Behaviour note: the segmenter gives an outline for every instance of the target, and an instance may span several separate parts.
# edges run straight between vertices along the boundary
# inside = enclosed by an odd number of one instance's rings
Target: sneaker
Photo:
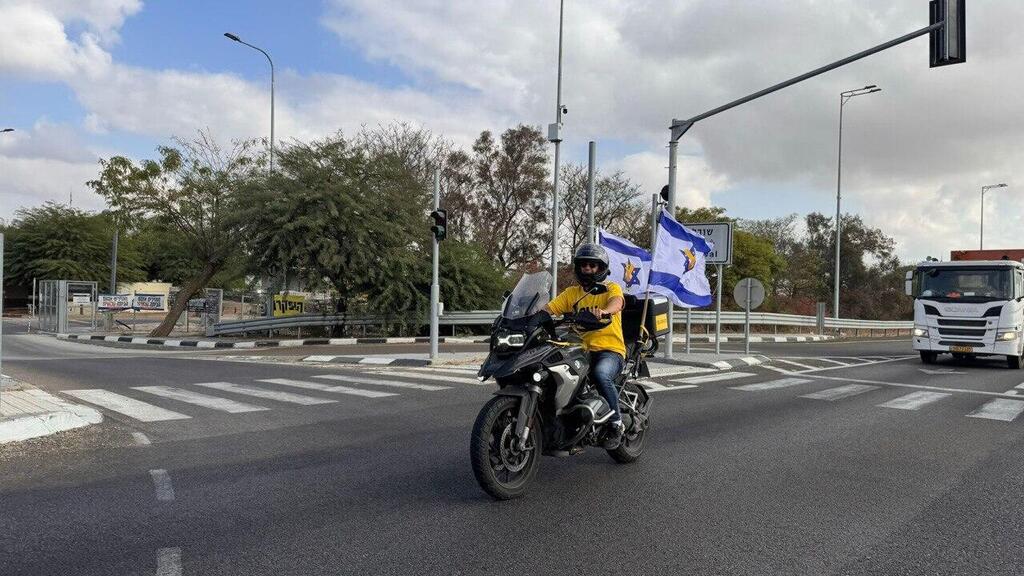
[[[613,450],[619,447],[621,444],[625,429],[624,423],[620,419],[609,423],[608,436],[602,446],[607,450]]]

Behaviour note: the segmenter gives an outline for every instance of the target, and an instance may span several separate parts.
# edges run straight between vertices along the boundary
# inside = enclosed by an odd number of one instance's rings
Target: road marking
[[[872,366],[885,363],[896,362],[916,358],[918,356],[905,356],[883,360],[866,364],[860,364],[848,366],[831,366],[800,371],[787,370],[769,365],[764,365],[764,367],[781,373],[792,374],[807,374],[813,372],[840,370],[848,368],[854,368],[862,366]],[[845,378],[835,378],[842,380],[854,380]],[[773,361],[781,360],[778,358],[772,358]]]
[[[926,374],[933,375],[962,375],[967,373],[963,372],[957,371],[953,369],[934,369],[936,370],[919,368],[918,370]]]
[[[378,380],[352,376],[331,374],[333,375],[318,375],[313,378],[319,378],[347,382],[357,384],[373,385],[429,391],[437,391],[450,389],[451,387],[445,386],[421,384],[390,380]]]
[[[948,393],[944,393],[924,391],[913,392],[878,405],[880,407],[908,410],[916,410],[923,406],[947,397],[952,395]]]
[[[752,373],[732,372],[727,372],[715,374],[671,380],[673,382],[688,384],[695,384],[727,380],[740,378],[751,377],[757,375]]]
[[[137,390],[183,402],[229,413],[243,413],[269,410],[266,408],[233,400],[166,386],[144,386],[132,388]]]
[[[151,441],[144,433],[138,432],[133,432],[132,436],[137,446],[142,446],[151,445]]]
[[[390,376],[406,377],[451,383],[459,383],[477,385],[482,385],[479,381],[474,378],[468,378],[452,376],[448,376],[435,374],[423,374],[414,372],[400,371],[388,371],[384,373]]]
[[[874,386],[858,384],[851,384],[800,396],[803,398],[833,401],[853,396],[879,388],[878,386]]]
[[[639,382],[650,393],[656,393],[680,390],[687,390],[699,388],[699,385],[688,385],[666,386],[652,382]]]
[[[167,502],[175,500],[174,492],[168,472],[164,469],[155,469],[149,471],[153,480],[155,488],[157,500]]]
[[[782,388],[788,387],[811,382],[811,380],[799,378],[787,378],[776,380],[733,387],[734,390],[753,391],[759,391]]]
[[[983,405],[966,416],[971,417],[1011,422],[1024,411],[1024,401],[1019,400],[1001,399],[994,399]]]
[[[846,382],[856,382],[876,385],[897,387],[955,393],[982,395],[985,396],[1005,396],[1005,393],[953,388],[934,386],[882,381],[847,377],[826,376],[822,376],[814,374],[807,374],[807,378]]]
[[[385,365],[390,364],[395,361],[395,358],[366,357],[361,359],[356,363],[361,364],[374,364]]]
[[[781,358],[773,358],[772,360],[776,362],[781,362],[799,367],[808,370],[815,370],[816,367],[808,365]]]
[[[101,389],[85,389],[83,390],[67,390],[66,393],[82,400],[125,415],[144,422],[190,419],[190,416],[168,410],[131,398]]]
[[[342,386],[333,386],[316,382],[298,380],[281,378],[275,379],[263,379],[258,381],[275,384],[317,390],[332,393],[339,393],[371,398],[394,396],[397,394],[370,390],[365,390]]]
[[[859,364],[854,364],[843,362],[829,358],[819,357],[814,359],[819,361],[826,362],[834,364],[841,366],[846,366],[857,365]]]
[[[182,572],[181,563],[181,548],[162,548],[157,550],[157,567],[156,576],[181,576]]]
[[[314,405],[338,402],[336,400],[311,397],[287,392],[273,391],[237,385],[229,382],[210,382],[206,383],[198,383],[194,385],[245,395],[303,405]]]
[[[1024,389],[1024,383],[1022,383],[1015,386],[1016,389]]]

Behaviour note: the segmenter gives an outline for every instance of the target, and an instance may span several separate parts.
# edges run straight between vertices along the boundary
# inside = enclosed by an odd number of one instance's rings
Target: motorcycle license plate
[[[969,346],[951,346],[950,349],[951,352],[962,353],[969,353],[973,352],[973,348]]]

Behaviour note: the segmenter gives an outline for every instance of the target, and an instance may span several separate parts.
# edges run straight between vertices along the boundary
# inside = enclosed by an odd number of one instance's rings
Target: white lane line
[[[219,397],[166,386],[143,386],[132,388],[137,390],[183,402],[229,413],[243,413],[268,410],[268,408]]]
[[[1016,389],[1024,389],[1024,383],[1022,383],[1015,386]]]
[[[805,395],[799,396],[803,398],[832,401],[861,394],[869,391],[878,389],[880,387],[876,386],[857,384],[852,384],[841,386]]]
[[[894,358],[888,360],[884,360],[868,363],[864,363],[847,366],[831,366],[796,372],[797,373],[804,374],[812,372],[817,372],[839,370],[864,366],[874,366],[879,364],[902,361],[908,360],[914,358],[915,360],[918,356],[908,356],[904,357]],[[773,361],[777,361],[779,359],[774,357]],[[839,379],[845,379],[847,378],[836,378]],[[769,368],[769,366],[765,366],[764,367]]]
[[[757,375],[752,373],[732,372],[722,373],[671,380],[673,382],[687,384],[695,384],[728,380],[755,376]]]
[[[842,366],[850,366],[856,364],[853,364],[832,359],[828,358],[820,357],[814,359],[816,360]]]
[[[400,381],[388,380],[378,380],[352,376],[331,374],[333,375],[318,375],[313,378],[327,379],[357,384],[373,385],[429,391],[437,391],[450,389],[451,387],[445,386],[421,384]]]
[[[181,561],[181,548],[161,548],[157,550],[157,567],[156,576],[181,576],[182,572]]]
[[[646,383],[641,383],[649,393],[656,393],[683,390],[689,390],[699,388],[699,385],[687,385],[669,386],[665,386],[651,382],[646,384]],[[656,386],[651,388],[650,385]]]
[[[769,365],[765,365],[762,367],[782,374],[795,374],[801,372],[797,372]]]
[[[452,376],[448,376],[435,374],[423,374],[414,372],[402,371],[389,371],[382,373],[389,376],[393,376],[413,378],[433,381],[437,381],[449,383],[457,383],[477,385],[482,385],[477,379]],[[493,381],[486,383],[489,384],[493,383]]]
[[[658,383],[651,381],[643,381],[637,380],[636,383],[644,388],[649,392],[661,391],[667,389],[668,387]]]
[[[258,381],[275,384],[322,391],[332,393],[338,393],[371,398],[394,396],[397,394],[370,390],[365,390],[342,386],[333,386],[316,382],[279,378],[275,379],[263,379]]]
[[[287,392],[273,391],[237,385],[229,382],[209,382],[207,383],[197,383],[196,386],[201,386],[244,395],[290,403],[305,405],[315,405],[338,402],[336,400],[311,397]]]
[[[781,362],[799,367],[808,370],[813,370],[818,369],[814,366],[804,364],[781,358],[776,357],[776,358],[771,359],[775,362]]]
[[[953,395],[948,393],[944,393],[923,391],[913,392],[878,405],[880,407],[908,410],[916,410],[923,406]]]
[[[137,446],[144,446],[151,445],[151,441],[144,433],[138,432],[133,432],[132,436]]]
[[[1009,422],[1013,420],[1024,411],[1024,401],[1019,400],[1001,399],[995,399],[988,402],[969,414],[968,417],[996,420]]]
[[[164,421],[171,420],[189,419],[189,416],[165,409],[102,389],[85,389],[83,390],[69,390],[65,393],[90,403],[144,422]]]
[[[788,387],[807,383],[813,380],[798,378],[787,378],[770,381],[751,384],[731,388],[735,390],[750,391],[761,391]]]
[[[165,502],[174,501],[175,497],[174,492],[168,472],[164,469],[155,469],[149,471],[154,483],[157,501]]]

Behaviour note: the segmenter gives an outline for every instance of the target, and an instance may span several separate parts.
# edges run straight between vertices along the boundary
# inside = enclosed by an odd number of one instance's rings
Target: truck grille
[[[963,336],[980,338],[985,336],[987,330],[980,329],[950,328],[940,327],[938,331],[940,336]]]
[[[939,318],[937,320],[939,327],[946,326],[979,327],[983,329],[986,325],[987,321],[983,319],[953,319]]]

